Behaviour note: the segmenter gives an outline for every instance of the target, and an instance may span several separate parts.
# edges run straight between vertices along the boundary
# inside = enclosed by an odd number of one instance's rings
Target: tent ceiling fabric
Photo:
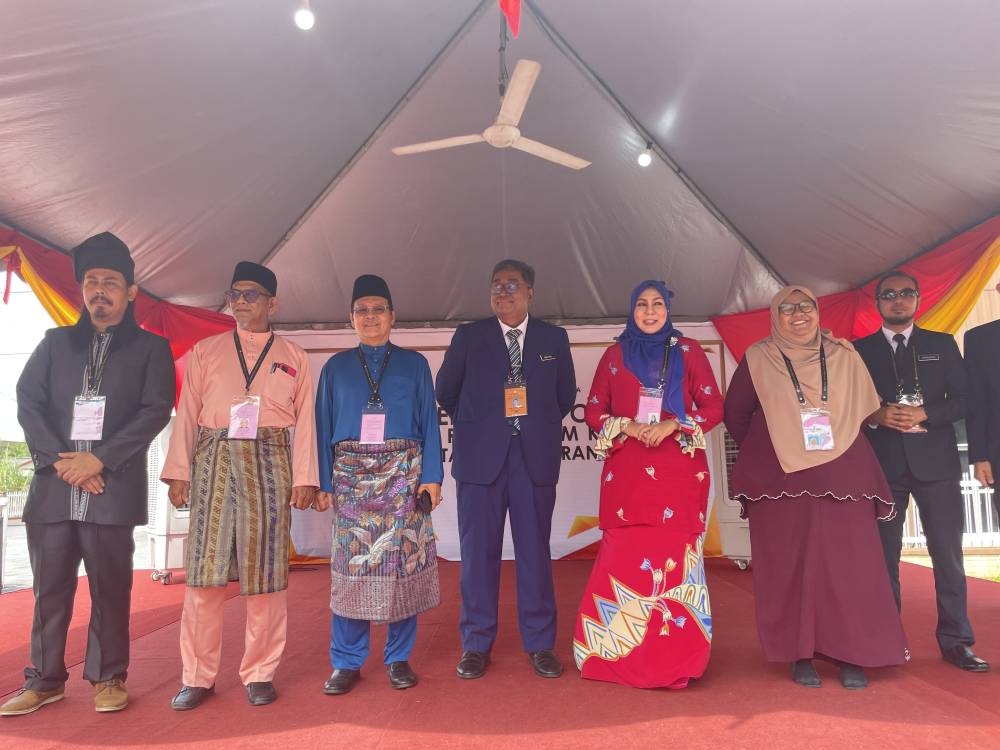
[[[169,3],[37,1],[0,4],[0,220],[65,250],[97,230],[112,229],[134,248],[139,282],[151,293],[185,304],[215,306],[237,259],[265,259],[280,278],[280,321],[295,323],[343,322],[354,276],[379,272],[390,281],[401,321],[460,320],[486,314],[488,269],[501,257],[522,257],[539,270],[535,313],[565,319],[622,316],[630,287],[642,277],[664,277],[677,292],[675,314],[700,317],[763,306],[783,278],[809,284],[819,295],[851,287],[986,218],[1000,208],[1000,54],[992,36],[1000,20],[1000,6],[990,0],[939,3],[773,0],[708,4],[663,0],[526,0],[518,39],[508,42],[508,67],[524,56],[543,65],[520,125],[525,135],[594,162],[578,173],[518,152],[480,144],[406,157],[392,156],[392,146],[482,131],[496,117],[499,13],[493,0],[312,0],[317,26],[305,34],[290,22],[295,0],[173,0]],[[635,163],[648,135],[686,175],[687,182],[660,158],[645,170]]]

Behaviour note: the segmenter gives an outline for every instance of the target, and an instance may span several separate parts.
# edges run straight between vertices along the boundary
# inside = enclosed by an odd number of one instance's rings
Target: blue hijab
[[[622,349],[625,367],[646,387],[658,388],[666,343],[673,338],[679,338],[682,334],[673,326],[669,313],[670,301],[673,295],[662,280],[645,280],[635,287],[630,296],[629,312],[625,330],[617,339]],[[671,351],[664,386],[663,409],[674,416],[682,423],[688,424],[683,388],[685,374],[683,353],[675,346]],[[640,294],[650,287],[656,289],[663,297],[667,305],[668,314],[664,324],[656,333],[645,334],[635,322],[635,307]]]

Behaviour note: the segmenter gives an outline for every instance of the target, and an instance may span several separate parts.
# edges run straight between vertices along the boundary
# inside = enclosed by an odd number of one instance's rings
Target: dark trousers
[[[490,485],[457,482],[461,560],[461,597],[460,631],[464,650],[488,652],[492,647],[497,631],[500,571],[505,520],[509,509],[512,537],[514,541],[518,619],[523,648],[528,652],[554,648],[556,632],[556,611],[549,540],[556,493],[555,486],[535,486],[525,467],[521,440],[513,437],[506,460],[497,479]]]
[[[891,521],[879,524],[883,550],[897,606],[901,608],[899,565],[902,543],[903,526],[911,493],[916,503],[932,563],[935,582],[938,618],[936,634],[940,648],[944,650],[959,645],[972,645],[975,641],[967,610],[967,588],[962,547],[962,534],[964,522],[964,504],[958,479],[924,482],[917,480],[907,471],[905,475],[890,483],[896,507],[896,517]]]
[[[29,557],[34,580],[33,587],[35,602],[31,636],[31,666],[25,669],[26,688],[38,691],[53,690],[64,684],[68,677],[65,661],[65,649],[77,585],[79,564],[83,561],[88,578],[91,600],[91,612],[83,677],[93,683],[116,678],[125,679],[129,661],[129,628],[130,598],[133,579],[132,557],[134,552],[133,527],[64,521],[59,523],[26,525]]]

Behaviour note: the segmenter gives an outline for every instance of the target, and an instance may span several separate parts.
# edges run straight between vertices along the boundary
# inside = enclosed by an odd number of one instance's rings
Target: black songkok
[[[128,285],[134,284],[134,263],[127,245],[115,235],[109,232],[105,232],[89,238],[73,249],[72,254],[76,281],[81,283],[86,272],[95,268],[109,269],[122,273]]]
[[[373,296],[382,297],[386,299],[390,308],[392,307],[392,298],[386,281],[377,275],[366,274],[358,277],[354,283],[352,297],[351,301],[352,305],[358,298]]]
[[[262,265],[248,261],[239,261],[235,268],[232,280],[231,285],[241,281],[248,281],[257,283],[267,291],[272,296],[276,295],[277,285],[277,280],[275,274],[269,269]]]

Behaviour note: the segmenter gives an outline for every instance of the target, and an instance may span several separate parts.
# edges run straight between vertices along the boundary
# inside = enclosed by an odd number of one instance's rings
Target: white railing
[[[10,492],[5,495],[8,501],[7,510],[7,515],[9,519],[20,519],[26,502],[28,493],[26,491],[22,492]]]
[[[965,521],[963,537],[963,548],[1000,547],[1000,525],[993,502],[993,489],[982,487],[973,475],[971,466],[961,481]],[[911,497],[904,526],[903,537],[904,548],[926,548],[926,542],[918,513]]]

